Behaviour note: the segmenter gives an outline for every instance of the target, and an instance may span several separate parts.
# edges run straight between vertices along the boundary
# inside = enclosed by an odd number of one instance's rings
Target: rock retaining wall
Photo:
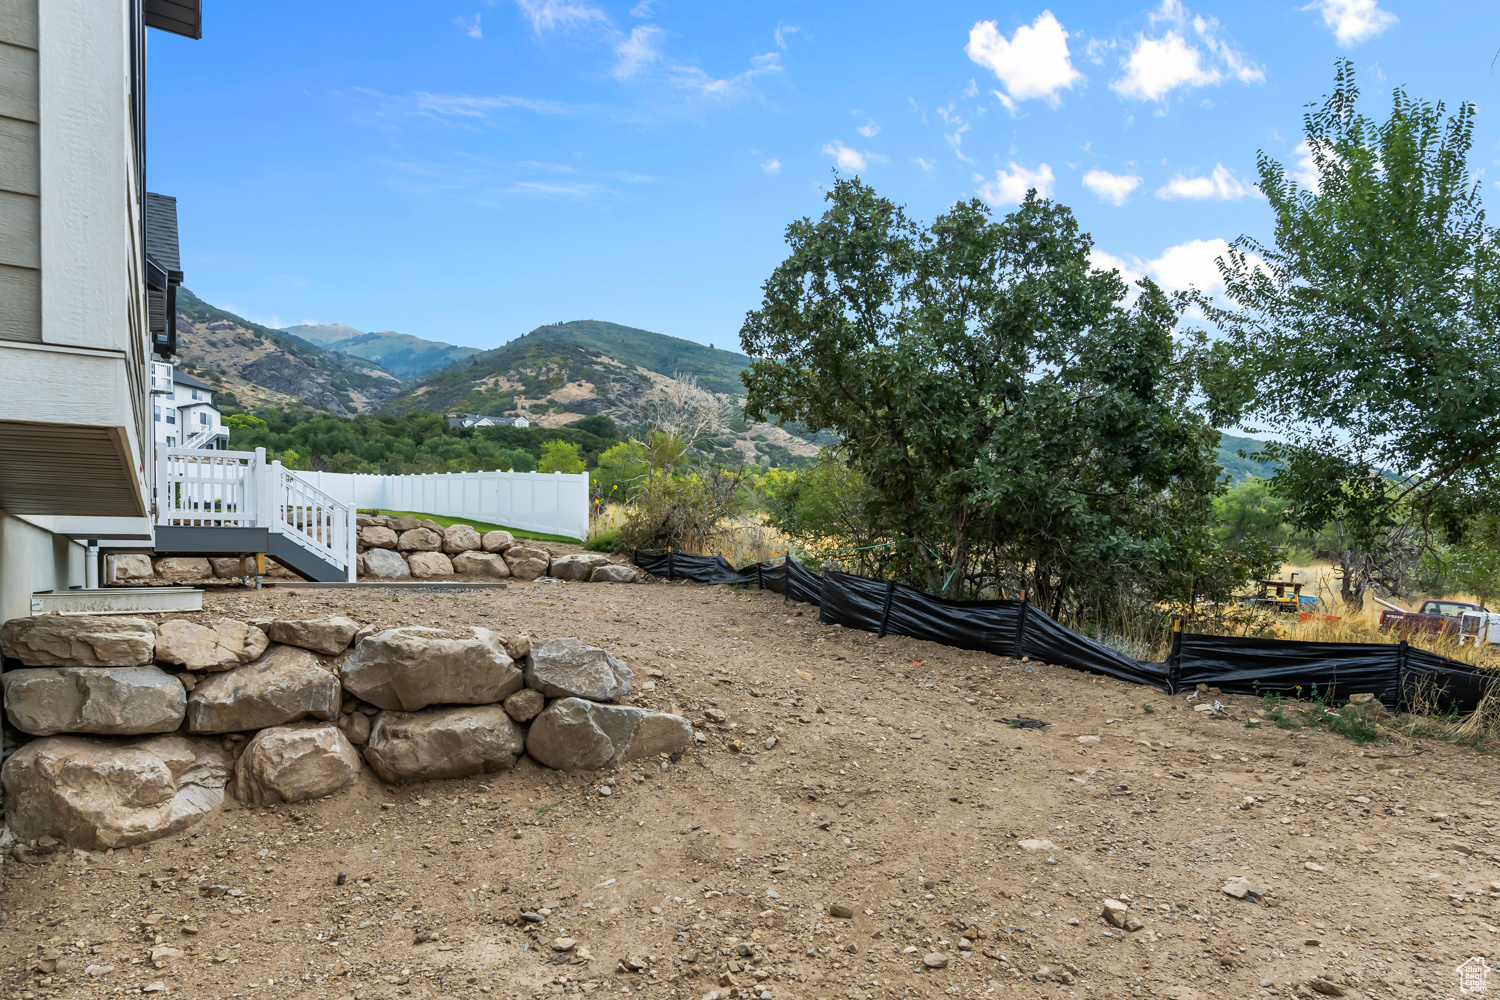
[[[701,739],[683,717],[622,704],[635,681],[630,666],[607,651],[568,637],[534,641],[527,634],[502,635],[486,628],[364,627],[351,619],[166,621],[159,626],[142,618],[55,616],[11,620],[0,627],[0,649],[11,668],[0,675],[7,720],[29,738],[0,767],[7,824],[23,842],[49,837],[86,849],[132,846],[182,830],[218,807],[227,792],[246,804],[296,802],[333,793],[353,780],[365,762],[382,781],[401,784],[509,770],[526,753],[544,767],[585,772],[686,748]]]
[[[547,549],[499,529],[483,533],[466,523],[444,527],[433,521],[412,516],[394,517],[358,514],[357,578],[374,580],[513,579],[528,581],[546,577],[577,582],[634,583],[645,577],[635,566],[613,561],[601,553],[576,553],[553,556]],[[123,586],[224,582],[236,582],[241,578],[239,558],[164,557],[154,558],[141,554],[114,555],[115,583]],[[297,573],[268,557],[266,576],[271,579],[300,579]]]

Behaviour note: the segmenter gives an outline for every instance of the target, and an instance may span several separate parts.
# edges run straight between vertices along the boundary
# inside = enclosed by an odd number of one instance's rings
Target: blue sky
[[[1252,185],[1258,149],[1296,168],[1302,107],[1329,90],[1337,57],[1355,60],[1369,114],[1384,118],[1393,86],[1430,100],[1475,100],[1481,111],[1472,165],[1477,172],[1500,163],[1499,133],[1484,110],[1500,87],[1492,62],[1500,37],[1492,4],[1352,0],[1249,4],[749,3],[595,2],[591,0],[209,2],[200,42],[150,31],[149,187],[178,197],[186,284],[206,300],[265,323],[336,322],[488,348],[553,320],[604,319],[738,350],[738,328],[784,251],[783,228],[795,217],[818,214],[833,168],[856,174],[924,220],[962,198],[982,197],[1003,212],[1032,184],[1072,207],[1105,259],[1174,287],[1214,285],[1213,256],[1238,234],[1268,235],[1268,211]]]

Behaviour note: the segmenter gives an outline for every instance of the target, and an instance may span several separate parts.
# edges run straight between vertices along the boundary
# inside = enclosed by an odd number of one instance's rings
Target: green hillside
[[[606,398],[614,394],[610,389],[644,389],[647,377],[633,369],[614,364],[602,352],[570,343],[558,343],[521,338],[495,350],[480,353],[431,374],[387,401],[382,410],[396,415],[416,411],[501,416],[513,411],[518,396],[535,401],[569,384],[583,382],[593,387],[593,393],[579,398],[565,409],[582,414],[599,412]],[[564,407],[533,402],[531,412]]]
[[[477,349],[457,346],[390,331],[363,332],[342,324],[319,324],[288,327],[283,331],[328,349],[375,361],[404,380],[412,379],[479,353]]]
[[[599,352],[617,361],[670,377],[690,373],[696,377],[699,385],[709,391],[743,396],[746,392],[738,374],[750,366],[751,360],[743,355],[674,337],[603,321],[583,320],[543,326],[510,342],[509,346],[541,341],[563,344],[573,344]]]
[[[1218,463],[1231,477],[1233,483],[1237,484],[1249,477],[1271,478],[1280,466],[1274,462],[1263,463],[1252,458],[1242,457],[1238,454],[1242,450],[1246,456],[1253,455],[1263,447],[1267,442],[1251,438],[1222,433],[1217,455]]]

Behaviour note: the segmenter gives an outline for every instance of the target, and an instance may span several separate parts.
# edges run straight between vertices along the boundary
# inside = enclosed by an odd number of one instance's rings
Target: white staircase
[[[207,553],[261,551],[236,547],[249,544],[265,530],[265,552],[303,574],[321,582],[356,581],[357,526],[354,507],[329,496],[277,462],[267,463],[264,448],[251,452],[200,450],[177,448],[158,451],[155,520],[159,537],[171,536],[171,551]]]

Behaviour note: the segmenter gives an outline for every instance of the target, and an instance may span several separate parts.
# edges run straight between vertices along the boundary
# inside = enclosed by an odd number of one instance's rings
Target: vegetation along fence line
[[[1174,693],[1203,683],[1232,694],[1278,693],[1291,697],[1311,698],[1315,693],[1334,703],[1357,693],[1372,693],[1389,710],[1401,711],[1416,707],[1439,714],[1472,712],[1482,703],[1494,678],[1463,663],[1402,643],[1387,644],[1337,643],[1177,633],[1166,662],[1139,661],[1097,641],[1063,627],[1030,602],[1009,600],[963,601],[940,598],[898,583],[830,571],[820,577],[788,556],[784,560],[753,564],[737,570],[723,557],[674,552],[648,553],[636,550],[633,561],[642,569],[663,579],[757,587],[785,594],[788,600],[820,605],[820,621],[887,635],[893,634],[1015,658],[1026,657],[1050,664],[1100,674]]]

